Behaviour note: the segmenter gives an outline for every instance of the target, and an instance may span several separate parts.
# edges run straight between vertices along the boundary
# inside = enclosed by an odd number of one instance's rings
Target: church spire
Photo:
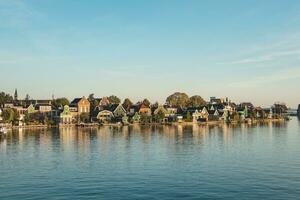
[[[15,89],[14,96],[14,100],[17,101],[18,100],[18,96],[17,89]]]

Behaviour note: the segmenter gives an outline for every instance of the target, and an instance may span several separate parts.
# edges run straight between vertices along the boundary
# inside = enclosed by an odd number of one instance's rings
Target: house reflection
[[[113,126],[104,126],[97,128],[87,128],[65,127],[50,129],[17,129],[10,132],[5,136],[0,135],[0,139],[1,151],[5,152],[8,145],[17,145],[20,152],[29,146],[34,146],[35,150],[51,151],[76,152],[87,155],[94,151],[100,152],[103,151],[109,154],[108,148],[126,148],[131,145],[136,143],[143,144],[146,149],[153,143],[162,143],[162,145],[175,144],[173,145],[190,144],[202,146],[204,144],[208,146],[210,142],[214,142],[216,146],[222,147],[230,145],[237,139],[243,139],[241,140],[251,139],[251,135],[256,134],[268,134],[272,137],[277,134],[286,134],[288,127],[288,122],[265,122],[267,123],[245,124],[228,124],[224,123],[215,125],[201,125],[197,124],[189,125],[147,125]],[[296,120],[294,124],[300,125],[300,121]]]

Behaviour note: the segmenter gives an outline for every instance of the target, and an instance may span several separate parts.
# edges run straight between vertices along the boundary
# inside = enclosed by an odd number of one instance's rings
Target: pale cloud
[[[273,52],[273,53],[266,54],[262,56],[253,57],[249,58],[245,58],[237,60],[230,61],[228,62],[223,62],[217,64],[233,64],[231,65],[240,64],[247,64],[264,62],[271,61],[284,57],[291,56],[295,56],[299,57],[300,55],[300,49],[297,49],[293,50],[289,50],[277,52]]]
[[[22,28],[26,27],[29,23],[30,22],[30,18],[36,17],[38,13],[27,5],[24,1],[16,0],[0,0],[0,27],[18,28]]]
[[[273,73],[262,76],[259,76],[249,80],[234,82],[231,83],[227,86],[234,87],[242,87],[240,88],[249,87],[255,87],[262,86],[265,84],[272,83],[289,80],[296,79],[300,78],[300,67],[296,67],[298,68],[291,68],[283,70],[278,71]]]

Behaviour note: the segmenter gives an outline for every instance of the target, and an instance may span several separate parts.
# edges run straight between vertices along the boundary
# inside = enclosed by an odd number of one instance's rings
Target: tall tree
[[[150,106],[151,104],[151,102],[147,99],[145,98],[142,103],[147,106]]]
[[[91,112],[95,110],[93,109],[97,108],[95,107],[98,106],[99,102],[98,100],[94,98],[94,94],[93,93],[89,95],[88,100],[89,100],[91,109],[90,110]]]
[[[63,97],[62,98],[58,98],[52,101],[52,105],[57,108],[60,107],[62,107],[66,105],[69,105],[69,100],[67,98]]]
[[[130,107],[133,105],[132,101],[128,98],[126,98],[123,103],[122,106],[127,110],[125,111],[129,111]]]
[[[14,123],[18,121],[20,116],[19,115],[19,114],[17,110],[12,108],[8,108],[4,109],[2,114],[3,120],[4,122],[9,123],[13,122]]]
[[[206,105],[206,101],[200,96],[199,95],[195,95],[191,97],[190,97],[187,104],[188,106],[195,107],[199,106]]]
[[[189,98],[187,94],[178,92],[175,92],[175,93],[167,97],[166,102],[168,104],[172,106],[181,107],[186,107],[189,100]]]
[[[29,101],[30,99],[30,98],[29,94],[26,94],[25,99],[25,101]]]
[[[1,92],[0,95],[0,107],[4,107],[4,104],[10,102],[14,101],[13,100],[13,97],[11,95],[4,93],[6,92]]]
[[[112,95],[108,97],[109,102],[112,104],[119,104],[121,102],[120,98],[116,97],[118,96]]]

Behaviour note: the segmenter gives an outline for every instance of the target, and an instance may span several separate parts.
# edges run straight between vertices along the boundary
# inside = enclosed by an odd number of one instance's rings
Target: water
[[[295,117],[292,121],[285,123],[271,123],[256,125],[185,126],[138,126],[118,128],[103,127],[98,129],[80,129],[70,128],[14,131],[5,138],[1,137],[0,150],[0,199],[167,199],[300,199],[300,122]]]

